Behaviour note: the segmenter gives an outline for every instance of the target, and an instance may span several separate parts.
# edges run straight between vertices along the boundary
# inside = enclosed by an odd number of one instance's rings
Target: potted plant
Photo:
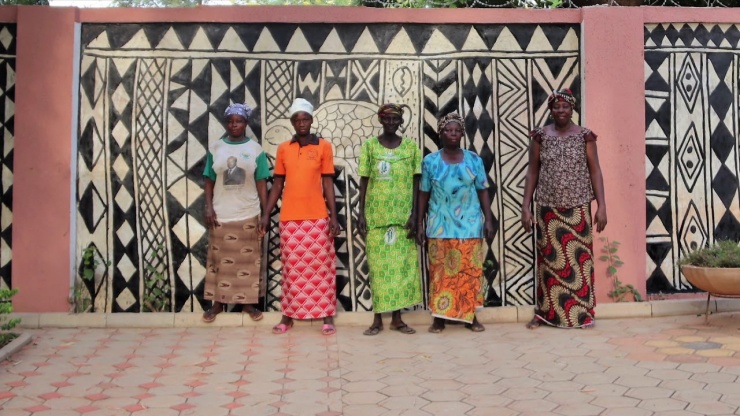
[[[708,319],[710,299],[712,295],[719,297],[740,297],[740,246],[736,242],[729,240],[724,240],[707,247],[701,248],[690,253],[679,261],[680,268],[687,280],[695,287],[708,293],[705,320]]]

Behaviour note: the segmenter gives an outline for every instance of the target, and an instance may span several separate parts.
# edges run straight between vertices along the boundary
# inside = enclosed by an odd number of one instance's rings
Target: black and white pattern
[[[303,96],[315,105],[315,130],[334,145],[337,205],[343,232],[336,240],[339,303],[344,310],[372,310],[364,245],[355,228],[359,179],[356,172],[361,141],[381,131],[374,112],[385,102],[405,103],[411,108],[404,125],[404,135],[415,139],[425,153],[437,150],[436,118],[455,110],[465,117],[468,129],[465,145],[483,157],[492,185],[492,203],[497,233],[487,253],[487,305],[532,305],[534,268],[533,237],[524,233],[518,221],[527,159],[528,131],[546,121],[546,97],[552,89],[569,87],[579,96],[579,26],[566,24],[548,25],[300,24],[83,24],[80,93],[81,101],[78,170],[78,253],[91,246],[100,257],[99,279],[87,285],[98,311],[141,311],[143,285],[155,275],[164,275],[176,311],[201,311],[207,232],[202,219],[202,175],[208,142],[222,136],[221,113],[230,102],[246,102],[257,108],[250,126],[272,158],[278,145],[293,134],[287,111],[292,99]],[[281,269],[276,219],[273,215],[273,230],[266,238],[268,292],[263,304],[267,310],[279,310]]]
[[[738,185],[738,68],[740,31],[736,25],[687,24],[676,23],[645,26],[646,168],[648,293],[685,291],[693,289],[674,264],[692,250],[723,239],[740,240]]]
[[[12,229],[13,177],[14,123],[15,94],[16,42],[16,24],[0,24],[0,158],[1,178],[0,201],[0,288],[12,288]]]

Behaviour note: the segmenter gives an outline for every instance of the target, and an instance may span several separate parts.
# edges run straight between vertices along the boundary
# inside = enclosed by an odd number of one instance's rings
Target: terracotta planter
[[[740,296],[740,268],[709,268],[690,266],[681,266],[682,272],[690,283],[697,288],[716,296]]]
[[[740,297],[740,268],[711,268],[691,266],[681,266],[681,270],[688,281],[695,287],[708,293],[706,310],[705,315],[705,322],[708,320],[710,299],[712,295],[719,297]]]

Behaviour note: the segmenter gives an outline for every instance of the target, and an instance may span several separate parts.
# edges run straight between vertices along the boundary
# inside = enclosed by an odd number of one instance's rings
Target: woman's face
[[[379,116],[380,122],[383,128],[384,134],[388,134],[392,135],[396,133],[403,121],[402,117],[396,114],[384,114]]]
[[[448,122],[444,127],[441,132],[440,138],[444,147],[460,147],[463,131],[462,126],[455,122]]]
[[[568,124],[571,120],[573,112],[572,106],[568,103],[564,101],[556,101],[551,108],[551,115],[556,124],[561,125]]]
[[[226,128],[228,133],[230,137],[235,138],[239,138],[244,137],[247,125],[247,121],[242,117],[238,115],[229,115],[226,121]]]
[[[300,136],[304,136],[309,134],[313,119],[312,116],[307,113],[303,112],[297,112],[291,119],[291,123],[294,129],[296,134]]]

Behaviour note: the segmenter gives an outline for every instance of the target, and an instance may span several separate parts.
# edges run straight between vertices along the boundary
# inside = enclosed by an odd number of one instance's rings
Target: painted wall
[[[655,90],[651,80],[651,53],[684,53],[701,62],[708,46],[697,36],[697,45],[648,44],[656,22],[718,21],[713,11],[648,8],[594,8],[552,11],[510,10],[390,10],[355,8],[246,7],[169,10],[90,10],[13,7],[0,9],[0,20],[17,26],[17,72],[25,68],[15,84],[16,110],[13,197],[13,286],[22,290],[15,304],[19,311],[65,311],[71,272],[79,266],[82,250],[90,246],[101,260],[96,281],[88,286],[98,311],[138,311],[147,273],[165,273],[177,311],[199,311],[205,251],[205,229],[201,220],[202,192],[201,175],[207,142],[220,137],[220,114],[230,101],[244,101],[257,106],[259,115],[251,124],[268,152],[289,135],[286,109],[293,97],[304,96],[317,105],[316,128],[336,146],[338,204],[346,226],[337,242],[340,303],[344,310],[370,310],[363,244],[354,231],[357,189],[356,160],[359,140],[380,131],[372,114],[383,101],[406,102],[412,109],[405,133],[427,151],[436,151],[435,118],[454,109],[464,114],[470,126],[466,146],[482,155],[496,188],[492,208],[499,228],[486,257],[495,265],[487,270],[489,306],[533,303],[533,240],[521,230],[518,219],[526,157],[526,131],[546,122],[545,98],[552,88],[571,87],[582,99],[578,113],[582,122],[599,134],[599,148],[605,180],[610,224],[603,235],[622,242],[620,278],[645,293],[646,279],[660,272],[671,276],[671,290],[683,290],[682,279],[666,266],[680,253],[681,234],[669,233],[672,254],[660,263],[653,254],[669,240],[650,240],[654,219],[650,206],[656,199],[651,177],[653,119],[665,124],[666,110],[652,98],[677,97],[679,89]],[[279,308],[279,260],[276,234],[268,236],[269,292],[264,304],[269,310]],[[672,205],[658,209],[661,221],[686,211],[678,202],[688,194],[675,179],[666,197]],[[690,196],[700,205],[725,198],[712,189],[713,179],[703,179],[702,195]],[[596,262],[597,300],[608,301],[604,263]],[[706,74],[706,105],[683,117],[690,118],[711,107],[714,78]],[[666,155],[679,155],[682,142],[670,138]],[[740,23],[737,10],[721,10],[723,20]],[[658,160],[659,169],[678,169],[673,157]],[[705,218],[705,229],[721,229],[717,215]],[[717,173],[721,164],[706,163],[701,177]],[[37,235],[44,235],[49,246],[40,257]],[[38,108],[49,108],[40,124],[34,115]],[[655,68],[673,86],[674,73]],[[725,24],[724,35],[732,46],[734,32]],[[49,19],[62,28],[50,32]],[[725,81],[735,91],[736,77]],[[725,160],[737,160],[736,149]],[[37,169],[39,161],[53,169]],[[735,174],[729,188],[738,188]],[[724,162],[732,173],[738,166]]]

